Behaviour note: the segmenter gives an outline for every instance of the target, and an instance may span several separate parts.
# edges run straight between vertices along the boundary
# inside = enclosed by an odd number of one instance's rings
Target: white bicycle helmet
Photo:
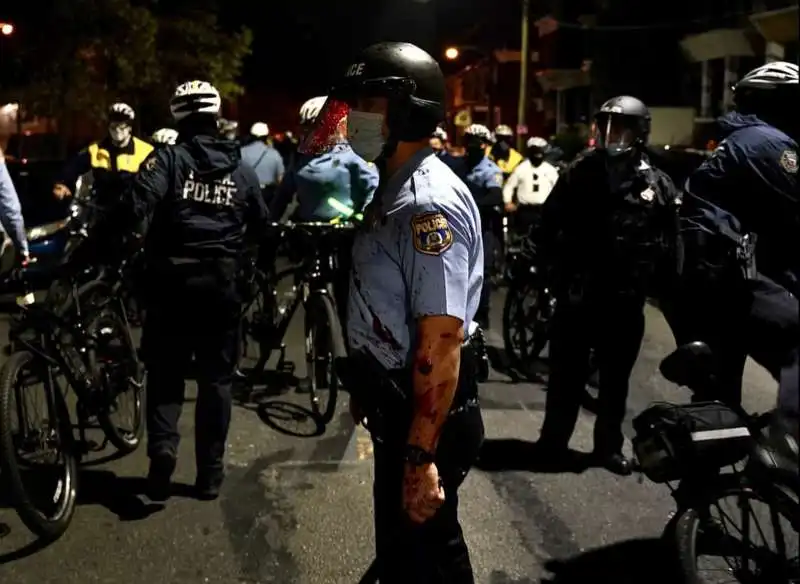
[[[504,124],[500,124],[495,128],[494,135],[496,137],[513,137],[514,135],[513,131],[510,126]]]
[[[526,143],[527,148],[537,148],[546,149],[549,145],[548,141],[541,137],[535,136],[528,139]]]
[[[448,135],[446,131],[442,128],[438,127],[433,131],[432,136],[433,138],[437,138],[441,140],[442,142],[446,142],[448,139]]]
[[[798,64],[782,61],[775,61],[758,67],[748,73],[736,84],[735,89],[749,88],[758,89],[770,89],[786,85],[798,85]]]
[[[494,142],[491,131],[484,125],[480,124],[470,124],[465,131],[465,136],[470,136],[477,137],[488,144]]]
[[[167,145],[175,145],[177,141],[178,136],[178,132],[176,130],[169,128],[162,128],[153,133],[152,137],[152,141],[154,144]]]
[[[134,121],[135,117],[135,113],[132,107],[125,103],[121,102],[118,102],[111,105],[109,109],[109,120],[113,122],[126,122],[130,123]]]
[[[210,82],[194,80],[182,84],[178,86],[170,102],[170,110],[175,121],[180,121],[193,114],[207,114],[218,116],[221,109],[221,97],[217,89]]]
[[[267,124],[263,122],[256,122],[251,126],[250,131],[251,135],[257,138],[266,138],[269,134],[269,128]]]
[[[308,100],[303,105],[300,110],[300,123],[303,125],[311,124],[315,121],[327,99],[327,96],[319,96]]]

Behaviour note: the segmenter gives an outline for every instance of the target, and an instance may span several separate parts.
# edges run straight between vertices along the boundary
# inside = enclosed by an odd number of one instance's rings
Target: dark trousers
[[[513,226],[515,233],[521,236],[526,236],[539,225],[541,218],[541,211],[542,205],[528,204],[519,205],[513,215]]]
[[[176,456],[180,437],[177,424],[184,404],[185,378],[191,369],[196,374],[198,393],[195,416],[195,453],[198,472],[214,472],[222,469],[225,446],[231,415],[231,384],[239,348],[241,302],[235,286],[236,264],[235,260],[198,261],[180,261],[155,267],[148,276],[155,289],[148,291],[147,313],[143,334],[143,353],[148,372],[147,383],[148,456],[165,451]]]
[[[270,209],[273,203],[276,191],[277,191],[277,185],[273,184],[271,185],[266,185],[261,187],[262,197],[268,210]],[[280,218],[274,218],[275,221],[280,220]]]
[[[547,395],[545,419],[541,433],[541,442],[566,448],[576,425],[589,372],[590,349],[595,346],[595,356],[599,374],[598,410],[594,430],[594,449],[601,454],[621,453],[623,442],[622,423],[625,417],[630,375],[639,353],[644,331],[644,300],[619,298],[602,301],[574,301],[559,297],[553,319],[550,346],[550,376]]]
[[[779,383],[781,395],[797,395],[800,343],[800,312],[797,299],[773,281],[760,274],[752,281],[732,282],[725,286],[715,286],[702,282],[690,287],[677,299],[666,305],[664,311],[678,344],[701,340],[708,344],[714,357],[717,382],[712,394],[705,393],[698,399],[716,399],[734,406],[741,406],[743,369],[748,355],[772,374]]]
[[[434,516],[422,524],[411,523],[402,505],[402,492],[405,448],[409,429],[408,420],[388,421],[381,440],[375,442],[374,508],[378,572],[380,584],[474,584],[474,577],[467,547],[458,518],[458,490],[478,455],[484,436],[484,428],[480,408],[474,405],[451,415],[444,424],[436,455],[436,464],[445,489],[445,501]],[[462,398],[477,395],[477,384],[474,374],[475,363],[466,363],[463,357],[456,403]]]
[[[437,452],[437,467],[445,488],[445,502],[431,519],[420,525],[412,524],[402,506],[402,490],[404,467],[404,455],[407,433],[397,433],[391,440],[375,445],[374,511],[379,580],[380,584],[471,584],[475,582],[467,547],[458,518],[458,490],[475,460],[483,437],[483,425],[480,409],[475,407],[454,415],[446,422]]]

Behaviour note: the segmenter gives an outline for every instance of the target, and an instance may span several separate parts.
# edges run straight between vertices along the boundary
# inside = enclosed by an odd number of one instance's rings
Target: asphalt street
[[[201,502],[188,497],[188,487],[194,480],[193,403],[188,401],[181,422],[182,440],[175,495],[165,508],[143,518],[128,512],[132,494],[140,491],[147,466],[144,447],[129,457],[82,470],[79,505],[70,529],[59,541],[39,550],[13,510],[0,506],[0,584],[355,584],[363,577],[373,557],[371,513],[371,445],[365,431],[354,427],[342,398],[336,415],[323,436],[303,438],[281,434],[261,419],[286,427],[284,402],[305,405],[308,397],[292,388],[239,398],[229,438],[227,478],[219,501]],[[595,468],[578,474],[537,472],[528,452],[542,425],[545,393],[537,384],[515,382],[496,368],[481,392],[488,441],[480,465],[487,470],[473,470],[463,487],[461,516],[479,584],[581,584],[591,582],[669,584],[668,556],[657,541],[673,507],[667,488],[631,477],[620,478]],[[658,313],[649,306],[646,336],[632,380],[627,432],[631,436],[630,418],[656,400],[687,401],[689,394],[662,379],[657,372],[659,360],[674,348],[671,333]],[[765,372],[750,363],[746,378],[746,407],[762,412],[774,403],[775,385]],[[297,375],[303,373],[301,320],[298,315],[287,339],[288,356],[298,362]],[[593,414],[583,411],[572,444],[577,450],[590,451]],[[489,343],[501,347],[500,328],[489,331]],[[495,295],[495,322],[499,328],[502,292]],[[253,403],[271,401],[267,417]],[[187,383],[189,396],[194,395],[194,383]]]

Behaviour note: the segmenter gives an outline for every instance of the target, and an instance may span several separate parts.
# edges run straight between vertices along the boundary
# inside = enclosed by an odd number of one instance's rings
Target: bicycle
[[[800,484],[797,473],[797,461],[784,461],[783,465],[765,464],[762,454],[770,450],[762,432],[773,420],[774,412],[758,415],[747,414],[741,407],[701,401],[691,405],[655,404],[634,420],[634,449],[640,472],[655,482],[667,484],[678,508],[664,529],[664,539],[674,545],[684,584],[708,584],[712,583],[699,575],[698,560],[706,550],[719,551],[729,565],[727,570],[741,583],[788,584],[797,582],[800,574],[797,556],[789,556],[789,543],[797,550],[797,533],[800,528]],[[661,362],[661,372],[669,381],[691,388],[699,398],[712,381],[710,351],[704,343],[692,343],[680,347]],[[766,503],[778,552],[754,548],[752,535],[766,536],[758,525],[758,534],[751,533],[752,521],[759,522],[752,509],[755,501]],[[720,508],[720,500],[733,497],[742,516],[741,542],[734,542],[731,534],[723,533],[726,521],[713,518],[711,512]],[[790,542],[778,523],[782,516],[789,526]]]
[[[112,297],[83,311],[80,297],[74,292],[73,309],[60,314],[42,303],[20,304],[20,319],[10,333],[16,349],[0,370],[0,464],[9,487],[14,507],[24,524],[35,534],[46,541],[55,540],[66,531],[74,514],[77,495],[77,470],[82,457],[90,452],[104,449],[109,442],[122,454],[132,453],[139,446],[144,428],[144,416],[142,372],[120,301]],[[40,382],[43,386],[46,411],[41,427],[28,427],[26,399]],[[113,418],[117,412],[121,398],[128,393],[133,397],[134,409],[130,428],[119,427]],[[92,418],[97,419],[104,434],[103,444],[98,445],[88,439],[86,433]],[[69,387],[76,398],[76,425],[72,420],[67,403]],[[77,290],[79,284],[73,283],[72,289]],[[66,385],[58,380],[65,377]]]
[[[252,315],[245,319],[244,334],[253,338],[259,344],[259,359],[248,377],[251,383],[262,374],[274,351],[279,351],[277,370],[291,374],[295,365],[286,361],[286,347],[282,340],[298,307],[303,305],[307,375],[304,389],[309,393],[312,411],[320,424],[328,424],[334,415],[339,384],[333,364],[335,359],[346,355],[346,351],[341,326],[332,292],[334,277],[337,267],[337,249],[352,228],[351,224],[333,224],[321,222],[288,224],[272,223],[270,227],[280,241],[287,240],[292,249],[303,251],[300,264],[268,275],[254,267],[250,283],[258,290],[251,305],[244,310]],[[278,300],[278,283],[291,276],[295,278],[288,302],[282,303]],[[328,391],[327,403],[322,403],[322,390]]]

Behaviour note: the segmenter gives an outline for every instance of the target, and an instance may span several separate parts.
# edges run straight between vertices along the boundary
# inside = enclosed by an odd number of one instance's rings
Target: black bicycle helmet
[[[651,127],[651,115],[646,105],[639,99],[629,96],[617,96],[605,102],[594,116],[595,147],[613,156],[629,152],[634,149],[643,147],[648,143]]]
[[[386,122],[389,132],[384,151],[384,156],[393,152],[397,142],[427,140],[444,117],[445,91],[445,80],[439,65],[431,55],[413,44],[402,42],[383,42],[366,47],[347,68],[345,74],[333,87],[329,93],[329,98],[317,120],[317,125],[332,132],[359,98],[370,97],[386,97],[389,101]],[[318,134],[315,144],[304,144],[304,150],[318,150],[320,139]]]

